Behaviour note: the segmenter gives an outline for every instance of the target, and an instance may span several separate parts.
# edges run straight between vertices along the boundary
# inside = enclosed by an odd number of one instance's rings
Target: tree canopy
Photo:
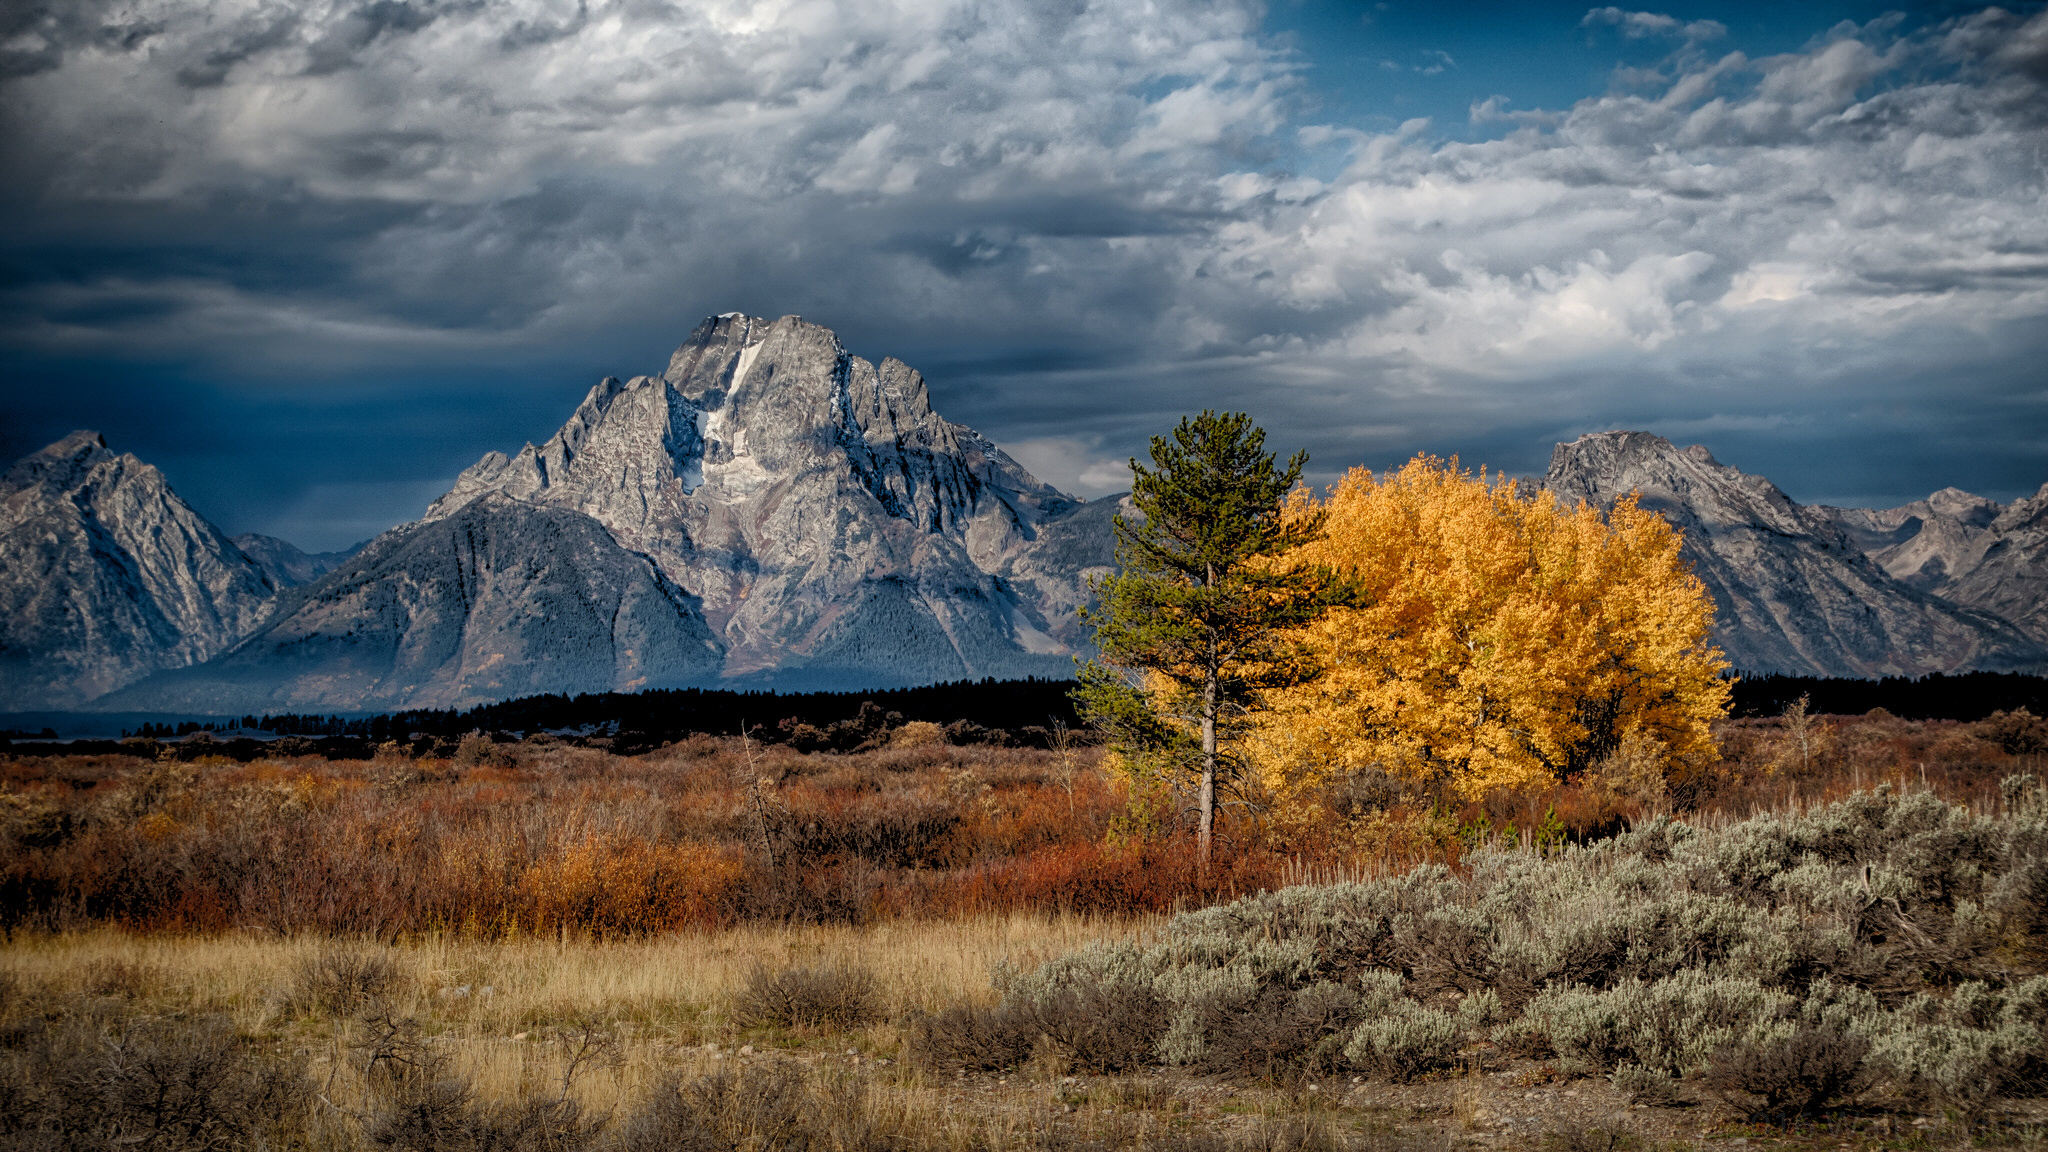
[[[1605,514],[1584,504],[1566,508],[1550,493],[1460,470],[1457,462],[1422,456],[1382,478],[1355,468],[1321,500],[1299,491],[1287,507],[1291,521],[1315,526],[1319,535],[1291,555],[1289,563],[1333,567],[1356,581],[1359,600],[1286,634],[1325,670],[1314,682],[1272,691],[1254,743],[1270,784],[1281,791],[1370,767],[1472,798],[1494,789],[1553,779],[1592,767],[1629,740],[1632,755],[1649,746],[1668,763],[1712,753],[1711,720],[1726,713],[1730,691],[1725,662],[1709,641],[1714,602],[1679,556],[1680,535],[1660,517],[1626,498]]]
[[[1311,623],[1331,604],[1335,586],[1324,567],[1277,562],[1319,538],[1322,513],[1312,508],[1286,506],[1307,456],[1297,452],[1282,470],[1264,448],[1264,433],[1244,414],[1205,411],[1151,442],[1151,468],[1132,460],[1135,519],[1116,518],[1118,571],[1093,585],[1099,603],[1083,617],[1095,625],[1099,663],[1083,668],[1080,693],[1084,708],[1124,751],[1170,767],[1184,767],[1197,777],[1198,836],[1205,859],[1211,850],[1218,786],[1228,784],[1234,762],[1229,746],[1262,691],[1305,684],[1319,671],[1313,656],[1289,631]]]

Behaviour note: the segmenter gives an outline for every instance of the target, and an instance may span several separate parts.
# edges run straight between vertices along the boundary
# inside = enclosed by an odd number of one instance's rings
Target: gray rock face
[[[1561,496],[1606,507],[1631,492],[1640,492],[1642,506],[1658,511],[1685,532],[1685,555],[1718,604],[1717,641],[1737,668],[1812,675],[1868,677],[1982,669],[2038,669],[2048,664],[2048,650],[2000,616],[1949,602],[1898,579],[1865,553],[1872,545],[1882,552],[1911,542],[1896,535],[1909,517],[1837,519],[1842,510],[1801,507],[1767,480],[1721,465],[1701,445],[1680,449],[1661,437],[1639,432],[1609,432],[1557,445],[1544,484]],[[1933,498],[1960,525],[1982,515],[1966,493]]]
[[[622,548],[587,515],[490,494],[447,515],[387,532],[321,580],[286,593],[273,620],[204,666],[152,678],[98,702],[112,710],[207,712],[306,708],[352,710],[471,706],[481,702],[548,692],[629,691],[694,683],[718,673],[722,653],[691,596],[666,579],[647,558]]]
[[[270,610],[278,589],[259,567],[173,492],[160,471],[129,454],[114,454],[95,432],[79,431],[17,462],[0,479],[0,702],[0,707],[18,710],[72,707],[158,670],[192,665],[220,652],[259,623]]]
[[[830,331],[789,316],[773,322],[732,314],[707,320],[675,354],[664,375],[602,380],[547,443],[483,457],[417,523],[394,530],[282,598],[269,623],[205,666],[158,676],[98,702],[97,707],[143,710],[381,709],[458,706],[539,692],[586,692],[717,683],[797,688],[875,687],[981,676],[1066,675],[1088,639],[1074,612],[1087,596],[1085,579],[1111,564],[1113,500],[1083,504],[1038,481],[990,441],[933,413],[923,378],[898,360],[871,363],[848,354]],[[302,579],[319,559],[251,541],[284,582]]]
[[[368,540],[347,549],[320,553],[307,553],[286,541],[275,537],[251,533],[230,537],[231,541],[267,575],[278,588],[283,589],[309,583],[332,570],[362,550]]]
[[[1936,591],[1957,603],[1999,614],[2040,642],[2048,646],[2048,484],[2031,496],[2004,508],[1988,528],[1989,540],[1974,566],[1945,583]]]
[[[1043,535],[1054,541],[1088,535],[1099,511],[1040,482],[984,437],[933,412],[922,376],[894,358],[876,365],[847,353],[833,332],[790,316],[774,321],[731,314],[707,319],[674,354],[664,375],[600,382],[554,438],[513,455],[487,454],[427,511],[429,520],[449,515],[486,494],[586,514],[696,597],[725,650],[724,678],[794,687],[876,686],[970,677],[1067,674],[1077,638],[1071,612],[1101,548],[1068,562],[1034,550]]]
[[[1888,510],[1825,509],[1868,556],[1897,579],[1959,605],[1997,614],[2043,644],[2048,644],[2048,486],[2009,506],[1949,487],[1924,500]]]

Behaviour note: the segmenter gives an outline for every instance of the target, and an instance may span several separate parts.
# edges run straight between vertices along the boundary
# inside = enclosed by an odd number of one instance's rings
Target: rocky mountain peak
[[[924,377],[894,356],[875,363],[848,352],[833,331],[790,315],[772,321],[728,312],[700,322],[659,375],[600,381],[551,439],[511,456],[488,453],[428,510],[428,521],[450,516],[486,494],[577,510],[599,521],[618,543],[651,559],[666,577],[698,598],[736,670],[785,668],[803,660],[866,663],[880,658],[875,630],[906,632],[922,655],[962,674],[981,674],[1028,654],[1028,671],[1061,671],[1037,658],[1067,651],[1048,631],[1064,628],[1022,602],[996,576],[1047,524],[1081,504],[1038,480],[985,437],[936,413]],[[867,650],[842,650],[856,632]]]
[[[1931,494],[1924,503],[1929,513],[1954,520],[1971,528],[1988,528],[2004,509],[1996,501],[1953,487],[1946,487]]]
[[[2002,618],[1962,608],[1899,582],[1865,554],[1860,534],[1884,531],[1880,524],[1844,517],[1841,510],[1803,507],[1766,479],[1720,464],[1701,447],[1681,449],[1650,433],[1617,431],[1587,435],[1556,448],[1544,485],[1561,496],[1605,507],[1634,492],[1642,507],[1661,513],[1685,533],[1684,555],[1717,602],[1717,642],[1739,668],[1833,676],[1913,675],[1964,668],[2038,667],[2048,654]],[[1946,506],[1972,506],[1967,493],[1943,498]]]
[[[1604,506],[1631,492],[1639,492],[1641,506],[1661,513],[1684,530],[1749,525],[1802,535],[1840,535],[1824,517],[1810,516],[1770,481],[1719,463],[1703,445],[1679,448],[1662,436],[1640,431],[1613,431],[1583,435],[1573,442],[1557,444],[1543,486],[1565,497]],[[1846,548],[1841,540],[1829,540],[1829,547]]]
[[[160,669],[181,667],[209,658],[255,626],[270,609],[278,589],[263,571],[177,495],[159,470],[131,455],[114,453],[96,431],[78,431],[16,462],[0,480],[0,696],[20,707],[59,707],[92,698]]]
[[[60,490],[76,487],[93,466],[115,458],[99,432],[88,430],[79,430],[19,460],[0,475],[0,498],[33,487],[45,487]]]

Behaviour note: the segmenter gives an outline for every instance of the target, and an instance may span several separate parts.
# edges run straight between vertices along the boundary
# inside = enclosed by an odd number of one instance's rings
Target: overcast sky
[[[2048,21],[2040,7],[1702,3],[1644,11],[1570,4],[931,0],[878,3],[598,0],[0,0],[0,457],[11,459],[82,426],[155,463],[216,524],[332,549],[413,517],[478,455],[549,436],[598,377],[653,372],[703,315],[796,313],[835,329],[856,355],[900,357],[926,373],[941,413],[986,432],[1055,484],[1091,496],[1123,487],[1122,461],[1184,412],[1210,406],[1252,411],[1281,451],[1308,447],[1318,479],[1431,451],[1519,473],[1541,472],[1555,441],[1620,426],[1700,443],[1806,501],[1890,506],[1951,484],[2006,500],[2048,483]]]

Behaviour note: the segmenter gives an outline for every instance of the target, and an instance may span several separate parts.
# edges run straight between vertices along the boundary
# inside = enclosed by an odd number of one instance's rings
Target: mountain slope
[[[62,708],[76,705],[156,671],[189,665],[213,656],[256,626],[272,606],[278,588],[262,569],[174,493],[160,471],[131,455],[113,453],[96,432],[79,431],[15,463],[0,479],[0,697],[10,709]]]
[[[337,567],[359,552],[369,542],[365,541],[347,549],[320,553],[307,553],[287,541],[266,535],[249,533],[234,536],[229,539],[266,574],[278,588],[283,589],[309,583]]]
[[[1951,487],[1899,508],[1881,510],[1824,508],[1868,556],[1896,578],[1958,605],[1997,614],[2040,642],[2048,645],[2048,484],[2031,496],[2008,506]]]
[[[153,678],[97,705],[141,710],[446,707],[539,692],[601,691],[714,682],[794,688],[882,687],[986,676],[1067,675],[1086,637],[1074,614],[1089,575],[1107,566],[1113,501],[1083,504],[1038,481],[986,438],[933,412],[923,378],[893,358],[876,365],[848,354],[831,331],[790,316],[772,322],[731,313],[704,321],[659,375],[600,381],[546,443],[482,457],[414,524],[393,530],[312,583],[288,591],[271,623],[207,665]],[[291,555],[258,548],[288,578]]]
[[[1036,479],[982,436],[933,412],[922,376],[893,358],[876,365],[847,353],[832,331],[791,316],[772,321],[728,313],[705,321],[674,354],[664,375],[600,382],[552,439],[511,456],[487,454],[428,510],[429,519],[448,514],[487,492],[586,513],[701,599],[705,615],[726,648],[725,676],[791,687],[845,687],[926,682],[963,677],[1067,673],[1070,645],[1049,638],[1065,628],[1077,575],[1047,572],[1027,590],[1047,589],[1048,600],[1024,593],[1002,576],[1050,525],[1083,505]]]
[[[1641,431],[1592,434],[1556,447],[1544,485],[1562,496],[1605,506],[1633,491],[1685,533],[1684,554],[1714,597],[1718,608],[1717,642],[1739,668],[1813,675],[1866,677],[1980,669],[2033,669],[2048,663],[2048,650],[1996,615],[1954,605],[1895,579],[1865,554],[1827,509],[1801,507],[1768,481],[1719,464],[1704,447],[1675,448],[1668,440]],[[1867,524],[1866,533],[1883,533],[1880,521]]]
[[[275,619],[219,657],[202,666],[153,678],[98,702],[104,709],[145,711],[219,711],[308,708],[360,711],[418,707],[461,707],[522,695],[631,690],[692,684],[716,675],[722,654],[691,597],[668,580],[644,557],[619,547],[595,521],[571,510],[539,507],[492,494],[442,518],[393,529],[315,583],[287,592]]]
[[[2048,646],[2048,484],[2031,496],[2004,508],[1988,528],[1990,539],[1973,567],[1937,588],[1938,593],[1960,604],[1998,614]]]

